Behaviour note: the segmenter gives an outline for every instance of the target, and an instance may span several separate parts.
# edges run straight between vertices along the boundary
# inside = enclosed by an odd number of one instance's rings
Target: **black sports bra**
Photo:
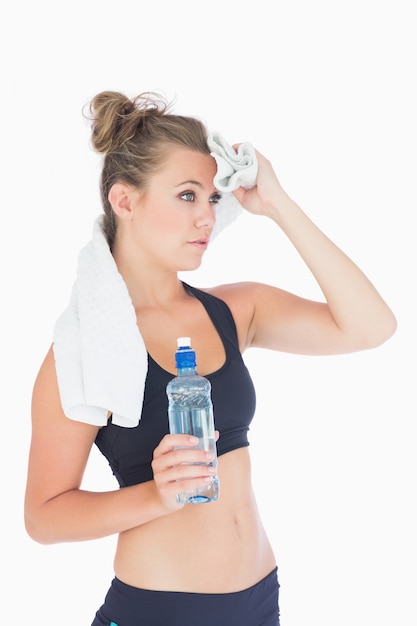
[[[226,357],[224,365],[218,370],[206,376],[212,385],[212,397],[215,425],[220,434],[217,444],[217,451],[219,456],[235,449],[249,445],[247,434],[255,411],[256,399],[254,387],[249,373],[243,361],[239,348],[235,323],[230,310],[224,301],[184,283],[184,288],[192,295],[201,301],[213,323],[224,345]],[[148,370],[146,379],[142,412],[139,424],[133,428],[120,427],[113,424],[110,419],[107,425],[99,430],[95,443],[107,460],[121,487],[142,483],[153,479],[151,464],[153,452],[165,434],[169,432],[167,409],[168,403],[166,392],[166,384],[173,378],[173,374],[163,369],[148,354]]]

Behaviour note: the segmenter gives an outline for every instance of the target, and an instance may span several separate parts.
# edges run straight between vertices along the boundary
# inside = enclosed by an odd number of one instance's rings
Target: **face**
[[[194,269],[198,267],[207,248],[209,239],[215,223],[215,207],[221,196],[214,187],[213,180],[217,170],[214,158],[208,155],[182,148],[173,149],[160,172],[153,176],[145,193],[141,195],[134,209],[133,225],[135,240],[143,254],[147,255],[148,259],[164,268],[177,271]]]

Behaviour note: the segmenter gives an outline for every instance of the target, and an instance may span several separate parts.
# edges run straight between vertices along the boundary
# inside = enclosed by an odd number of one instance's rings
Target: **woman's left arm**
[[[302,210],[283,190],[269,161],[257,152],[259,167],[256,187],[248,190],[241,188],[233,192],[241,205],[251,213],[267,216],[277,224],[293,244],[316,279],[324,295],[325,302],[312,302],[276,288],[256,283],[246,286],[253,304],[253,314],[246,344],[259,347],[312,354],[331,354],[356,351],[376,347],[388,339],[396,331],[396,319],[391,310],[371,282],[352,260],[331,241],[306,215]]]

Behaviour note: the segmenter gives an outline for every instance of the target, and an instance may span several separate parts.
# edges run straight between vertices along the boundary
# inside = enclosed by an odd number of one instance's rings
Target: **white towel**
[[[135,311],[125,283],[117,268],[103,232],[101,214],[94,223],[92,240],[79,253],[76,278],[68,307],[56,321],[53,338],[53,345],[60,397],[65,416],[75,420],[103,427],[107,423],[109,410],[114,424],[125,427],[136,427],[140,421],[147,368],[147,352],[137,324]],[[215,186],[222,192],[228,184],[231,192],[241,184],[248,185],[254,184],[253,176],[257,167],[247,143],[236,160],[231,153],[233,148],[217,135],[210,138],[210,146],[216,159],[222,190],[216,181]],[[210,239],[236,218],[242,209],[232,193],[225,193],[216,208],[216,224]],[[226,163],[228,172],[235,166],[235,175],[226,173]]]
[[[208,145],[212,155],[215,159],[217,164],[217,172],[214,178],[214,184],[219,191],[226,192],[231,192],[235,190],[240,186],[249,189],[255,186],[258,169],[258,164],[255,150],[251,143],[247,142],[242,143],[238,146],[237,151],[218,133],[211,133],[208,138]]]
[[[217,172],[214,178],[214,185],[223,194],[216,210],[216,223],[211,236],[212,241],[222,229],[236,219],[242,213],[242,208],[232,192],[240,186],[250,190],[256,183],[258,164],[255,151],[251,143],[246,142],[239,145],[237,151],[218,133],[211,133],[208,137],[208,144],[211,154],[215,158],[217,166]]]
[[[113,423],[122,426],[136,426],[140,420],[147,367],[147,352],[136,321],[136,314],[125,283],[118,270],[101,227],[103,216],[99,216],[94,224],[92,240],[79,253],[76,279],[68,307],[58,319],[54,331],[54,351],[61,401],[65,415],[75,420],[101,426],[107,424],[108,410],[113,413]]]

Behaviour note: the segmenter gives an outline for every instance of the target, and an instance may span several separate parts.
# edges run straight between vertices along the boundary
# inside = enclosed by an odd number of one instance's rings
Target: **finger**
[[[191,435],[183,434],[166,434],[163,438],[155,450],[159,454],[165,454],[170,451],[176,448],[188,447],[192,447],[197,445],[199,441],[197,437]]]
[[[204,464],[181,464],[168,468],[164,473],[164,481],[172,483],[172,482],[176,483],[184,481],[190,481],[194,480],[202,482],[210,482],[216,472],[216,467]]]
[[[152,467],[154,474],[163,472],[173,467],[184,465],[191,465],[208,466],[212,465],[215,460],[213,453],[195,448],[188,448],[180,447],[160,455],[155,455],[152,463]]]

